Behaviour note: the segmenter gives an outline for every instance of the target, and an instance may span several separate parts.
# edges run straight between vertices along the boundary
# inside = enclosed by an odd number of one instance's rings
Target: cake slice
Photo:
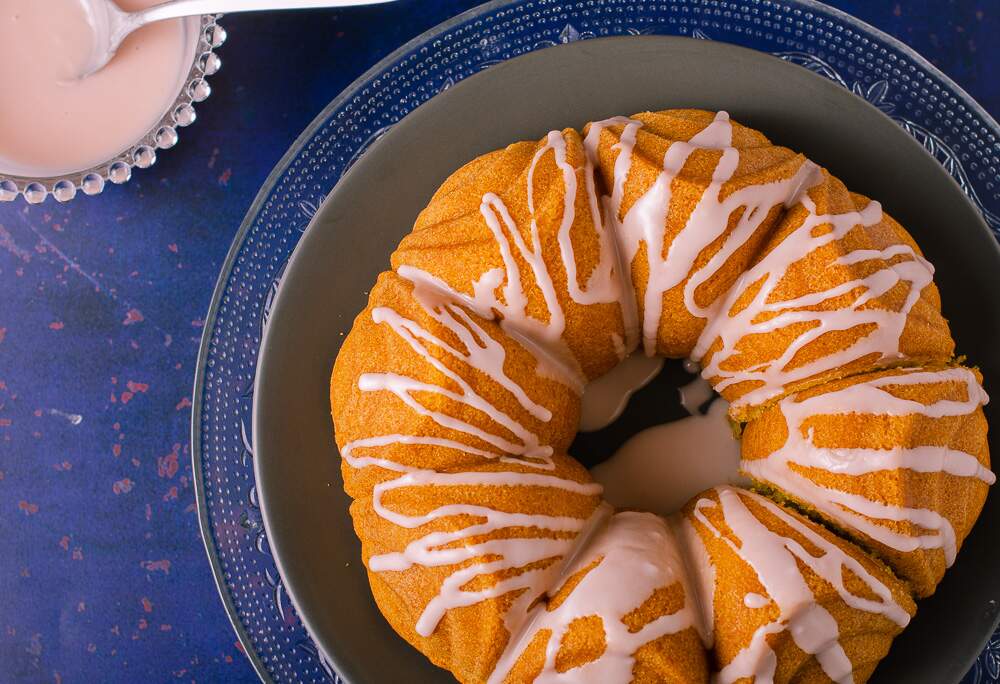
[[[786,397],[747,425],[743,433],[741,469],[749,476],[789,498],[830,525],[845,531],[887,562],[921,597],[933,593],[978,517],[995,476],[991,471],[986,421],[981,406],[988,401],[977,371],[960,366],[887,370],[836,381]]]

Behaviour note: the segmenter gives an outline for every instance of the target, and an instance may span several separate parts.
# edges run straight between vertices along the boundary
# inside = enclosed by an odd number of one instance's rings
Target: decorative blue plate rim
[[[718,38],[757,49],[764,42],[785,46],[786,37],[774,35],[769,13],[784,14],[794,36],[786,40],[793,48],[803,44],[804,31],[819,28],[820,48],[855,30],[864,50],[878,49],[890,62],[863,71],[848,65],[846,75],[838,60],[815,48],[767,50],[839,83],[886,112],[939,159],[982,212],[992,231],[1000,237],[1000,189],[996,188],[1000,126],[970,95],[904,43],[840,10],[813,0],[680,0],[668,6],[658,2],[521,0],[495,0],[462,13],[414,38],[369,69],[324,108],[272,170],[244,218],[224,261],[206,317],[195,373],[192,416],[192,459],[200,529],[218,590],[241,645],[262,681],[340,681],[308,636],[289,601],[267,545],[254,486],[249,424],[257,354],[264,327],[287,260],[323,198],[343,172],[402,115],[471,73],[527,51],[603,35],[677,34],[706,39]],[[359,95],[387,80],[401,80],[400,65],[416,56],[435,57],[446,39],[506,13],[526,12],[535,9],[530,30],[542,22],[544,12],[558,12],[553,25],[560,31],[521,36],[502,46],[487,27],[478,44],[483,59],[433,65],[419,75],[425,81],[416,91],[395,100],[390,122],[364,127],[355,120],[335,131],[337,145],[359,129],[364,135],[350,136],[350,155],[331,161],[325,155],[330,142],[319,135],[339,117],[357,106],[363,118],[373,103],[356,101]],[[904,117],[896,85],[905,93],[911,88],[921,100],[957,107],[966,124],[949,132],[921,108]],[[970,684],[1000,681],[1000,636],[994,635],[964,681]],[[616,25],[589,32],[584,16],[588,10],[599,14],[606,9],[636,19],[636,26]],[[769,31],[755,40],[733,22],[733,14],[755,18],[752,23]],[[301,163],[319,150],[325,165],[319,169]],[[245,272],[248,264],[265,272],[268,278]],[[888,68],[895,81],[871,76]],[[225,559],[226,550],[236,550],[237,558]],[[828,48],[845,56],[844,46]],[[270,211],[278,217],[263,226]],[[435,92],[422,92],[437,80]],[[974,174],[981,162],[988,170]],[[910,86],[918,74],[923,82]]]

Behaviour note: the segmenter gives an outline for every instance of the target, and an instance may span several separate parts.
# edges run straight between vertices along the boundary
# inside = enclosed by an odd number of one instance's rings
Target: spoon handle
[[[393,0],[172,0],[136,13],[137,25],[166,19],[205,14],[232,13],[246,11],[321,8],[333,8],[385,3]]]

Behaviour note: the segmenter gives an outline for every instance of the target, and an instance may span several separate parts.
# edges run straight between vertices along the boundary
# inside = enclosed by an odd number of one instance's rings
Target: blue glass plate
[[[245,651],[263,680],[278,682],[338,681],[296,616],[270,554],[256,497],[250,436],[253,385],[260,341],[287,260],[326,194],[365,150],[411,110],[468,76],[521,53],[605,35],[683,35],[729,42],[772,53],[839,83],[886,112],[944,165],[981,211],[992,230],[1000,236],[1000,190],[996,183],[1000,161],[1000,126],[961,89],[905,45],[843,13],[810,0],[673,0],[669,3],[622,0],[502,0],[467,12],[408,43],[370,70],[329,105],[297,141],[268,178],[242,224],[222,269],[207,319],[198,362],[192,432],[194,467],[202,532],[222,598]],[[995,635],[965,680],[967,684],[1000,681],[1000,635]]]

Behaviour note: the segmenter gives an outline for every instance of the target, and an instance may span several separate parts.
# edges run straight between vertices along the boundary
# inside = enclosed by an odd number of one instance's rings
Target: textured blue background
[[[221,52],[225,68],[212,81],[214,95],[199,111],[199,123],[182,132],[182,144],[124,187],[111,187],[103,196],[29,208],[22,202],[0,207],[0,541],[0,682],[255,681],[219,602],[200,539],[191,481],[189,442],[191,386],[201,329],[215,279],[240,219],[272,166],[317,112],[363,71],[411,37],[477,2],[405,0],[395,5],[346,11],[231,17],[223,21],[231,37]],[[1000,42],[1000,7],[995,0],[910,0],[902,2],[839,0],[831,3],[897,36],[934,62],[996,115],[1000,114]]]

